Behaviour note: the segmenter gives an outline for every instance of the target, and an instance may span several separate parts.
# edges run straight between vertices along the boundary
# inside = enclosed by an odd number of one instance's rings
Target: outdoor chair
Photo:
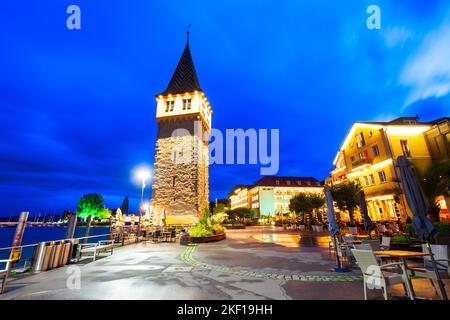
[[[177,236],[176,231],[176,229],[172,229],[171,232],[170,237],[170,241],[171,241],[175,242],[176,240],[176,234]]]
[[[153,232],[152,239],[153,242],[159,242],[161,237],[161,230],[157,230]]]
[[[2,294],[6,288],[6,284],[10,266],[11,260],[0,260],[0,264],[5,264],[5,265],[4,269],[0,269],[0,279],[1,283],[0,290],[0,294]]]
[[[445,278],[450,278],[450,273],[448,251],[448,245],[431,245],[431,249],[435,259],[436,263],[437,269],[440,275]],[[412,278],[424,278],[429,280],[434,290],[435,294],[439,293],[438,292],[433,280],[438,280],[432,264],[430,256],[425,256],[423,260],[424,260],[424,268],[408,268],[412,273]],[[428,253],[428,249],[427,249],[425,244],[422,244],[422,249],[424,253]]]
[[[377,229],[379,234],[384,235],[382,234],[386,233],[387,230],[385,226],[383,225],[378,225]]]
[[[370,244],[356,244],[352,246],[354,247],[354,249],[358,250],[373,251],[373,250]]]
[[[388,250],[390,249],[391,237],[383,236],[382,235],[381,249],[384,250]]]
[[[380,245],[379,240],[362,240],[363,245],[364,244],[368,244],[370,245],[372,249],[370,250],[375,251],[379,251],[381,250],[381,246]]]
[[[388,286],[398,284],[402,284],[406,293],[407,278],[405,274],[402,274],[401,263],[399,262],[386,264],[381,266],[372,251],[366,250],[359,250],[353,249],[352,252],[363,274],[364,295],[364,299],[368,301],[367,293],[367,289],[373,290],[374,289],[382,290],[385,301],[388,300]]]

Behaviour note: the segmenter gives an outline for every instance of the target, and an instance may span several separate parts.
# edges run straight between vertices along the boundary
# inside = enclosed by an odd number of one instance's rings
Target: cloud
[[[428,35],[424,40],[421,46],[417,52],[405,65],[400,76],[400,84],[411,88],[410,93],[405,102],[402,111],[415,102],[420,100],[424,100],[430,98],[437,98],[445,96],[450,92],[450,22],[448,20],[439,30]]]

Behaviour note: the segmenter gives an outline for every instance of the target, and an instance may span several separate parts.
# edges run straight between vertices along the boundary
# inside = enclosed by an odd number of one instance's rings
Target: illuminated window
[[[287,182],[287,185],[291,185],[291,181],[289,179]]]
[[[183,99],[183,110],[190,110],[191,108],[191,99]]]
[[[170,101],[166,101],[166,112],[172,112],[174,109],[174,101],[172,100]]]
[[[360,148],[366,145],[365,144],[364,134],[362,132],[354,138],[356,138],[357,147]]]
[[[369,180],[367,176],[362,177],[364,178],[364,186],[369,186]]]
[[[404,124],[407,125],[415,125],[418,123],[414,120],[404,120]]]
[[[371,185],[375,185],[375,179],[373,174],[370,174],[369,178],[370,176],[370,181]]]
[[[276,185],[279,185],[280,183],[280,181],[278,180],[276,180]]]
[[[380,154],[379,147],[376,145],[372,147],[372,152],[373,150],[374,157],[378,157]]]
[[[385,172],[386,171],[381,171],[379,172],[378,173],[379,178],[380,182],[380,183],[384,183],[387,182],[387,178]]]
[[[408,145],[408,140],[400,140],[401,147],[403,152],[403,155],[406,157],[411,157],[411,152]]]

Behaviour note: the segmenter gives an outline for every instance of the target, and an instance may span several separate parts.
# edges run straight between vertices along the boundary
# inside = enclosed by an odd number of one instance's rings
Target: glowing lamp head
[[[134,171],[134,179],[137,181],[135,182],[144,183],[147,181],[151,178],[151,171],[150,167],[146,166],[138,166]]]

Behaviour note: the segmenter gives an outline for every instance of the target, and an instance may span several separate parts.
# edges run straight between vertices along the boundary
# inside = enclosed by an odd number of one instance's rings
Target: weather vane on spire
[[[193,24],[189,24],[187,27],[187,34],[189,40],[190,29],[192,25]]]

